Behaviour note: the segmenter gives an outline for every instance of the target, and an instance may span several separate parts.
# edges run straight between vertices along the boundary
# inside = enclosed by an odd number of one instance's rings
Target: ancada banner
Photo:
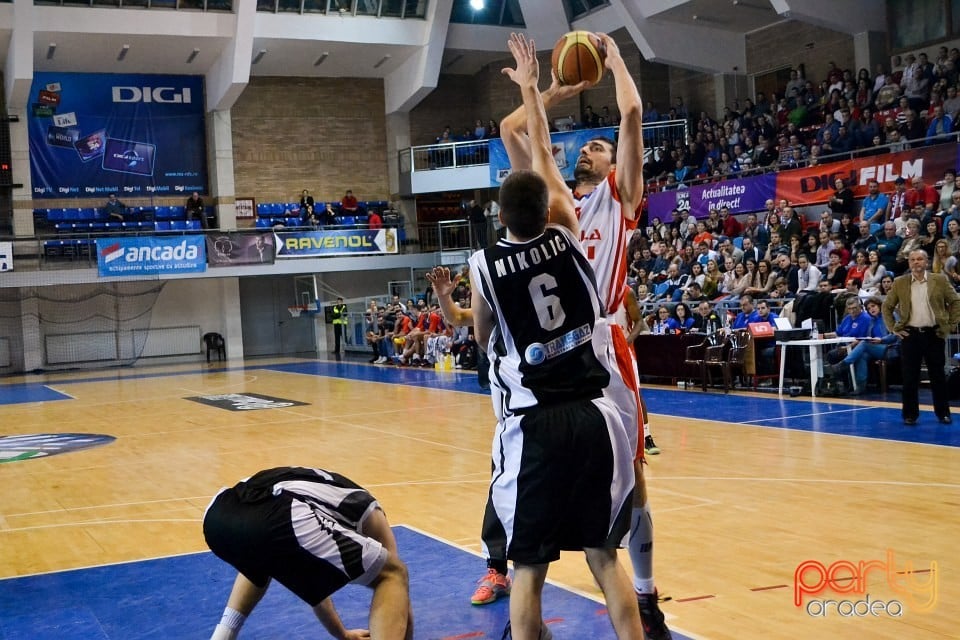
[[[204,235],[186,235],[165,237],[157,236],[96,238],[98,272],[101,277],[118,276],[194,273],[204,272],[206,268],[205,239]]]
[[[554,159],[565,181],[570,182],[574,180],[574,171],[580,150],[589,140],[601,137],[616,139],[616,128],[603,128],[579,130],[551,134],[551,142]],[[489,139],[488,146],[491,187],[499,187],[510,173],[510,162],[503,143],[500,138]]]
[[[826,202],[834,193],[836,179],[843,178],[859,199],[868,195],[868,182],[875,179],[879,182],[881,192],[891,192],[896,177],[902,177],[909,183],[914,176],[921,176],[928,185],[942,179],[945,169],[957,169],[957,144],[945,144],[935,146],[912,149],[887,155],[862,157],[776,173],[776,199],[786,199],[793,205],[806,205]]]
[[[704,218],[708,216],[710,209],[728,208],[733,215],[764,209],[765,200],[774,197],[776,186],[776,177],[773,173],[751,177],[727,180],[692,186],[688,188],[664,191],[648,194],[648,215],[651,220],[656,216],[669,223],[673,218],[671,214],[673,209],[686,210],[695,218]]]
[[[104,198],[115,191],[120,196],[167,195],[207,191],[204,113],[204,84],[202,76],[35,72],[27,115],[33,198]]]
[[[398,252],[396,229],[389,228],[380,230],[361,229],[276,232],[277,258],[312,258],[342,255],[393,254]]]

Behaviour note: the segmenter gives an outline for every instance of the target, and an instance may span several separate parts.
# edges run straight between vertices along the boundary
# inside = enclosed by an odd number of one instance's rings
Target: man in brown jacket
[[[935,414],[941,424],[951,424],[945,373],[945,340],[960,321],[960,298],[944,275],[927,272],[928,255],[921,248],[910,252],[908,259],[909,272],[895,279],[893,288],[887,296],[882,307],[884,322],[902,339],[901,354],[903,377],[902,402],[902,415],[905,425],[915,425],[919,417],[919,402],[918,397],[921,363],[925,360],[929,374]],[[900,309],[895,321],[894,309]]]

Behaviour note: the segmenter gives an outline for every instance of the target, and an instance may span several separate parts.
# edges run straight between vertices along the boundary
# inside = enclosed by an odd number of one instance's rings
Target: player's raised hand
[[[543,94],[546,100],[548,95],[554,100],[551,104],[565,100],[580,94],[582,91],[591,86],[591,82],[585,81],[571,85],[567,85],[560,83],[555,69],[551,69],[551,85]]]
[[[516,69],[506,68],[502,69],[502,73],[506,75],[514,82],[522,87],[529,86],[536,88],[539,78],[539,65],[536,55],[535,43],[533,39],[528,40],[523,34],[512,33],[508,45],[517,65]]]
[[[599,32],[595,34],[605,49],[605,53],[604,66],[609,69],[614,69],[612,65],[620,64],[624,64],[619,48],[613,38],[607,34]]]
[[[433,285],[434,294],[438,297],[444,297],[451,296],[456,287],[451,279],[449,267],[438,266],[429,271],[425,275],[426,279]]]

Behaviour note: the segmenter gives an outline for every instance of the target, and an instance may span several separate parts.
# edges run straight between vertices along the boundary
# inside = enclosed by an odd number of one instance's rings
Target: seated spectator
[[[863,335],[846,347],[846,353],[841,361],[827,369],[826,373],[834,375],[841,375],[846,372],[850,364],[854,366],[857,393],[862,393],[867,383],[869,363],[880,359],[897,357],[897,351],[888,347],[898,344],[898,337],[889,331],[882,319],[882,300],[878,297],[872,296],[866,300],[867,328]]]
[[[776,300],[779,307],[781,307],[788,301],[795,298],[797,295],[789,290],[787,278],[779,277],[775,281],[774,286],[774,290],[769,293],[769,299]]]
[[[697,312],[694,316],[693,323],[689,329],[689,333],[700,333],[709,335],[718,332],[722,327],[722,321],[718,313],[713,309],[708,301],[700,301],[697,307]]]
[[[199,219],[203,229],[209,229],[209,224],[204,209],[204,203],[198,192],[195,191],[187,200],[185,206],[185,211],[187,220]]]
[[[753,297],[747,294],[740,296],[740,304],[741,310],[730,325],[730,329],[734,330],[739,329],[746,329],[749,323],[754,322],[758,316],[754,307]]]
[[[908,260],[909,253],[922,247],[922,238],[920,235],[920,222],[913,218],[906,220],[904,231],[904,236],[895,256],[893,272],[899,275],[903,273],[907,270]]]
[[[823,274],[825,280],[830,283],[833,289],[844,289],[846,280],[846,267],[842,264],[841,253],[839,250],[835,249],[829,253],[829,260],[826,269]]]
[[[372,230],[377,230],[383,228],[383,220],[378,211],[374,209],[370,211],[368,218],[368,228]]]
[[[671,316],[677,326],[676,333],[685,333],[689,331],[694,324],[695,321],[688,305],[684,302],[680,302],[675,305]]]
[[[818,235],[818,247],[816,253],[815,265],[822,271],[826,269],[830,263],[830,253],[836,249],[834,242],[830,238],[829,232],[825,231],[820,231]]]
[[[868,194],[863,200],[860,212],[861,223],[882,223],[888,218],[890,210],[890,199],[887,195],[880,193],[878,180],[872,179],[868,181]]]
[[[299,214],[301,219],[305,219],[308,214],[304,211],[309,207],[315,210],[315,203],[314,199],[310,194],[308,190],[305,188],[302,192],[299,204]]]
[[[862,251],[859,251],[854,254],[854,261],[847,269],[846,282],[848,282],[852,279],[856,278],[862,282],[869,266],[868,261],[868,257],[866,253]]]
[[[857,227],[858,235],[851,245],[851,250],[855,252],[858,251],[864,251],[868,252],[874,249],[877,241],[875,236],[872,235],[870,231],[870,223],[864,222],[860,222]]]
[[[677,333],[679,329],[679,325],[676,320],[672,317],[669,308],[662,304],[657,310],[651,329],[651,333],[655,335],[664,335]]]
[[[926,145],[935,144],[946,140],[950,135],[953,129],[953,122],[950,116],[944,113],[944,109],[942,105],[936,105],[933,110],[933,117],[928,119],[928,127],[926,133]]]
[[[936,244],[942,237],[939,231],[938,221],[933,218],[929,218],[925,224],[925,232],[921,237],[921,247],[930,257],[934,257]]]
[[[108,198],[108,201],[105,203],[103,208],[109,219],[115,221],[123,222],[127,208],[125,204],[117,198],[116,193],[111,193]]]
[[[806,254],[800,254],[798,258],[797,281],[798,279],[797,293],[810,292],[816,291],[822,276],[821,272],[816,266],[811,264]]]
[[[300,225],[316,227],[320,225],[321,221],[320,217],[315,210],[313,204],[308,204],[300,209]]]
[[[863,275],[863,287],[869,294],[874,295],[878,292],[881,281],[886,274],[886,269],[880,262],[878,250],[872,249],[867,254],[867,259],[868,265]]]
[[[351,190],[347,190],[344,196],[341,200],[340,205],[341,214],[346,215],[355,215],[359,210],[359,204],[356,198],[353,194]]]

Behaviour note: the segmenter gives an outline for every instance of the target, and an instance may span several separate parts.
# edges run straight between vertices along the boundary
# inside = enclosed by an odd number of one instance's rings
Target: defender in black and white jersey
[[[217,494],[204,515],[203,530],[208,545],[214,553],[239,571],[224,614],[210,640],[232,640],[266,591],[271,579],[276,579],[312,607],[323,626],[334,637],[358,640],[362,638],[411,640],[413,627],[406,567],[399,557],[393,533],[376,499],[359,485],[336,473],[312,468],[284,467],[265,470]],[[350,582],[371,587],[375,591],[369,618],[370,630],[345,630],[329,596]]]
[[[518,68],[505,71],[521,88],[534,147],[533,171],[514,171],[500,189],[501,219],[507,229],[507,239],[470,257],[472,292],[471,310],[461,310],[453,304],[448,270],[439,268],[429,275],[445,315],[454,325],[472,321],[478,343],[488,352],[494,408],[498,421],[493,443],[493,473],[484,525],[483,543],[500,547],[514,564],[514,580],[510,606],[512,637],[516,640],[543,638],[540,595],[550,562],[559,558],[559,551],[584,549],[590,568],[605,594],[609,614],[619,638],[644,637],[630,582],[617,560],[616,549],[626,544],[633,490],[634,431],[627,431],[614,404],[603,394],[610,380],[611,343],[592,268],[582,250],[572,197],[553,161],[545,112],[536,85],[538,69],[534,44],[515,34],[509,43]],[[549,207],[551,218],[560,224],[546,224]]]

